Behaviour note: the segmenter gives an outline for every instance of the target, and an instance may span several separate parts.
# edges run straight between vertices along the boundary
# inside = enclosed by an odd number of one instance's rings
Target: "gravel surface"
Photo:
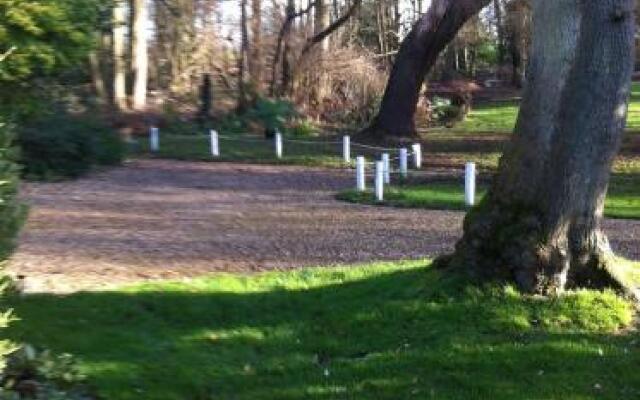
[[[352,175],[341,171],[298,167],[186,162],[159,160],[135,160],[121,167],[93,174],[84,179],[65,183],[26,184],[22,193],[32,208],[19,247],[8,268],[15,275],[23,275],[26,290],[32,292],[64,292],[106,288],[125,283],[154,279],[190,277],[216,271],[247,272],[292,268],[302,266],[428,257],[435,256],[451,249],[460,232],[463,214],[456,212],[399,209],[347,204],[334,200],[335,192],[353,186]],[[614,246],[623,256],[639,259],[640,221],[607,221],[607,228]]]

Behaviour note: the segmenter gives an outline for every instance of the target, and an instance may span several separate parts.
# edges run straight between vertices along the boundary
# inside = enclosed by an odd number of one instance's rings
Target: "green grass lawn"
[[[174,135],[160,133],[160,150],[152,156],[156,157],[183,160],[206,161],[236,161],[275,164],[291,164],[330,167],[338,167],[343,165],[341,144],[328,144],[327,140],[313,139],[304,139],[305,143],[296,143],[285,141],[283,148],[283,158],[277,159],[275,155],[275,148],[273,140],[267,140],[259,137],[233,136],[239,140],[220,139],[219,143],[220,151],[220,156],[215,158],[211,156],[209,135]],[[147,138],[141,137],[138,142],[140,147],[138,153],[149,155],[149,144]]]
[[[515,101],[503,101],[494,103],[480,104],[476,105],[466,120],[456,125],[453,129],[457,131],[470,132],[485,132],[489,133],[504,132],[511,132],[514,128],[519,108],[519,103]],[[634,131],[640,130],[640,82],[634,82],[632,88],[632,93],[630,101],[627,123],[627,129]]]
[[[462,210],[466,208],[464,201],[464,188],[463,183],[434,183],[426,185],[409,185],[393,186],[385,188],[385,200],[381,203],[376,201],[371,191],[363,192],[358,192],[352,189],[339,193],[337,197],[342,200],[358,203],[369,204],[375,204],[399,207],[456,210]],[[611,218],[640,219],[640,187],[635,183],[636,179],[614,178],[605,203],[605,216]],[[486,187],[478,187],[476,202],[483,197],[486,191]]]
[[[431,269],[426,261],[410,261],[345,268],[311,269],[246,276],[220,275],[186,281],[152,283],[106,292],[91,292],[68,295],[28,295],[8,301],[22,319],[9,328],[10,337],[77,355],[81,368],[103,398],[112,400],[137,399],[440,399],[628,399],[640,397],[640,336],[633,330],[623,329],[633,322],[633,306],[610,292],[579,291],[551,299],[523,296],[510,287],[473,287]]]

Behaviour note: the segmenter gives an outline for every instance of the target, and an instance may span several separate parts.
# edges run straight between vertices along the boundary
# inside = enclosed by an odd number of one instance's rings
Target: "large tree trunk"
[[[113,7],[113,26],[112,30],[113,36],[113,61],[114,65],[113,84],[113,98],[115,106],[118,111],[124,111],[128,108],[126,98],[126,68],[125,53],[126,17],[126,1],[116,1]]]
[[[148,15],[146,0],[133,0],[132,46],[132,69],[134,74],[133,97],[133,109],[136,111],[144,111],[146,107],[148,72],[148,48],[146,26]]]
[[[491,0],[433,0],[428,10],[416,23],[407,37],[403,40],[390,75],[378,115],[366,132],[378,135],[389,136],[413,136],[416,132],[414,118],[420,91],[425,77],[432,68],[441,52],[454,38],[465,22],[475,15],[483,8],[489,4]]]
[[[534,34],[532,56],[527,85],[514,137],[510,146],[503,156],[495,182],[481,204],[470,212],[465,220],[464,234],[452,256],[441,259],[441,263],[462,268],[476,277],[514,281],[526,292],[551,293],[563,290],[566,285],[625,286],[611,269],[612,252],[600,227],[611,167],[618,150],[624,128],[634,56],[634,33],[633,0],[555,0],[534,2]]]

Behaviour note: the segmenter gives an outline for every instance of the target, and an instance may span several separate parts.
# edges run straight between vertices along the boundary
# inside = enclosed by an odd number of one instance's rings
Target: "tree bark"
[[[261,0],[252,0],[251,31],[251,37],[249,66],[249,73],[253,89],[257,92],[261,92],[262,86],[262,23],[262,17]]]
[[[315,5],[314,35],[317,35],[326,29],[330,24],[330,16],[328,7],[327,0],[315,0]],[[329,50],[329,37],[327,36],[321,40],[319,44],[318,49],[319,55]]]
[[[146,0],[133,0],[132,46],[133,51],[132,56],[132,69],[134,74],[133,95],[133,110],[140,112],[145,111],[146,107],[147,88],[148,76],[148,47],[146,27],[148,16],[148,12]]]
[[[237,110],[241,113],[245,111],[248,107],[248,96],[246,84],[247,82],[246,76],[248,71],[249,41],[247,23],[247,0],[241,0],[240,4],[241,8],[241,46],[238,61],[238,67],[239,71],[238,78],[238,99]]]
[[[503,18],[501,0],[493,0],[493,4],[495,19],[497,38],[497,43],[498,63],[500,66],[504,64],[505,58],[505,46]]]
[[[414,118],[419,95],[424,79],[435,63],[440,53],[454,38],[464,23],[490,3],[491,0],[433,0],[428,10],[416,23],[401,45],[391,72],[378,114],[369,128],[364,131],[368,134],[387,136],[414,136],[416,132]]]
[[[104,106],[108,105],[108,97],[104,81],[102,70],[102,66],[100,60],[99,51],[94,51],[89,54],[89,63],[92,81],[95,92],[98,102],[99,106]]]
[[[555,0],[534,2],[534,32],[532,56],[527,85],[514,137],[503,157],[494,184],[479,206],[468,213],[464,225],[464,234],[453,255],[439,260],[440,264],[461,268],[477,278],[513,281],[524,291],[547,294],[562,291],[567,286],[612,286],[629,289],[612,268],[612,253],[601,227],[604,203],[612,164],[619,147],[624,127],[634,59],[634,31],[633,0]]]
[[[126,17],[126,1],[116,1],[113,7],[113,26],[112,30],[113,38],[113,61],[114,65],[113,86],[113,98],[116,109],[121,112],[127,110],[126,87],[126,70],[125,53]]]

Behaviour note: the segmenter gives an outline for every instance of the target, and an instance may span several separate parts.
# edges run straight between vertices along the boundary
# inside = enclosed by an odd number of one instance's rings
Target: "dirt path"
[[[10,263],[10,272],[24,275],[27,290],[60,292],[107,287],[128,282],[151,279],[188,277],[215,271],[247,272],[315,265],[433,256],[450,249],[459,233],[463,214],[455,212],[398,209],[353,205],[333,200],[334,192],[353,185],[351,175],[338,171],[293,167],[141,160],[73,182],[26,185],[24,193],[32,208],[20,247]],[[614,247],[627,257],[639,258],[640,221],[608,221],[607,225]]]

